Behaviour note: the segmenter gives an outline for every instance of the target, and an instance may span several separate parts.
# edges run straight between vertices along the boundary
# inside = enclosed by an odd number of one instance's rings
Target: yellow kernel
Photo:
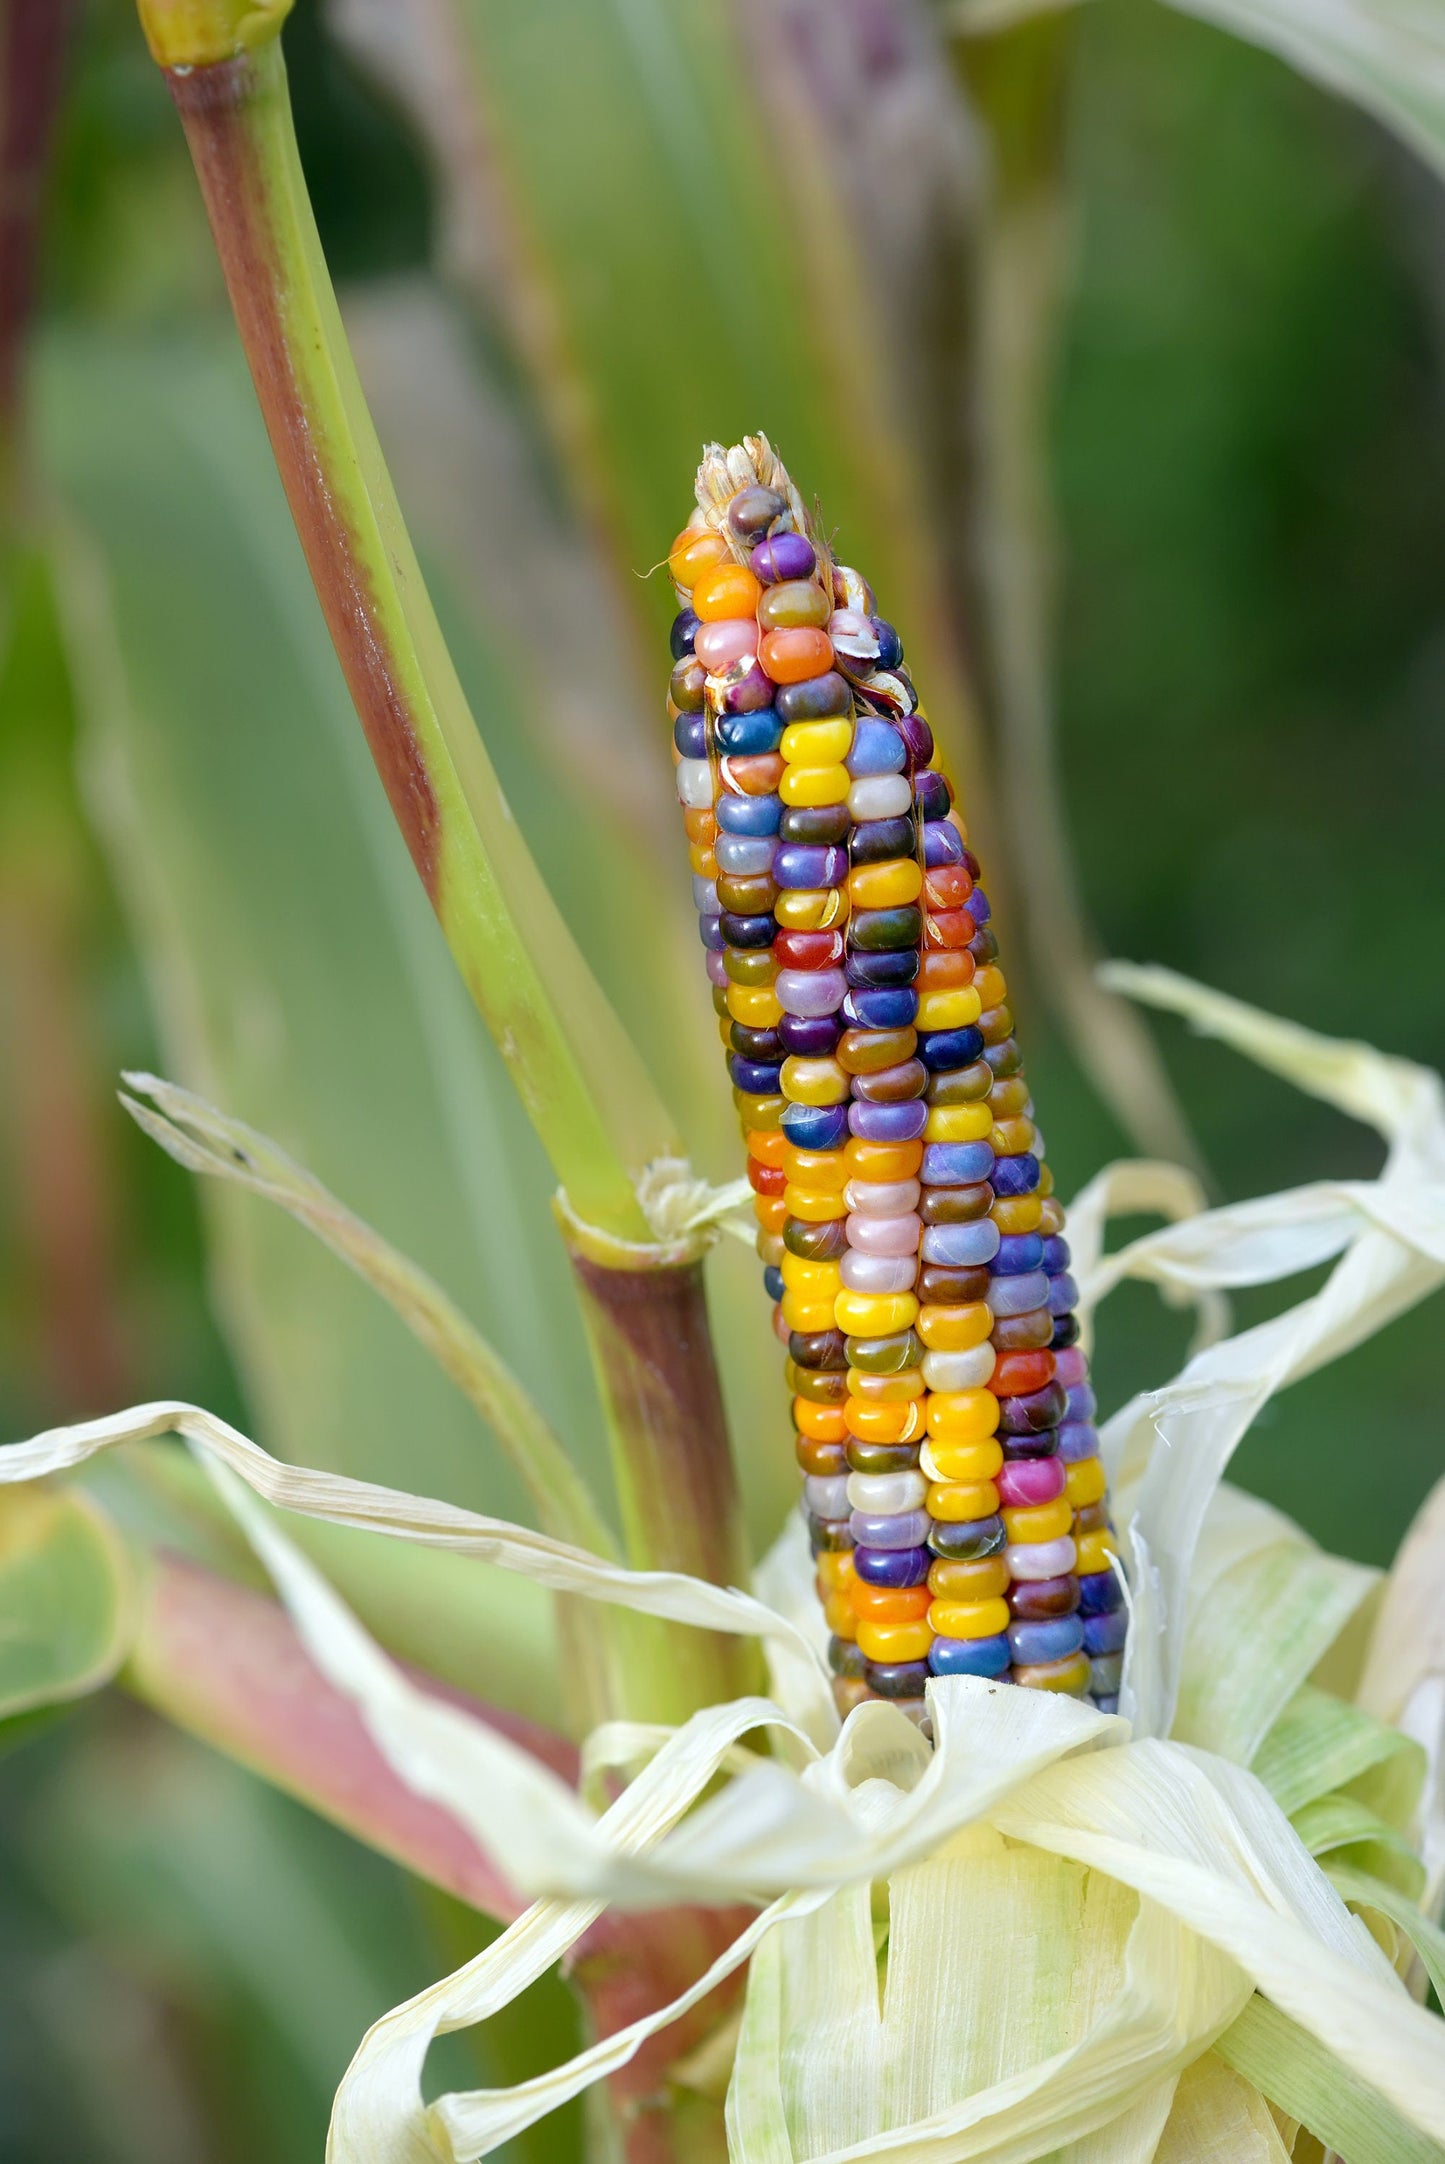
[[[853,1582],[854,1568],[852,1554],[846,1551],[830,1552],[825,1551],[816,1557],[816,1575],[820,1585],[829,1590],[840,1590]]]
[[[774,905],[774,914],[781,929],[806,931],[841,927],[848,919],[849,905],[846,890],[841,887],[818,890],[785,890],[778,895]]]
[[[857,1621],[850,1598],[846,1592],[829,1593],[825,1600],[824,1607],[825,1618],[833,1635],[850,1640],[856,1636]]]
[[[931,1394],[928,1407],[928,1427],[930,1434],[951,1442],[975,1442],[985,1440],[996,1431],[1000,1414],[999,1399],[988,1389],[978,1388],[956,1392]]]
[[[912,1401],[924,1397],[926,1387],[921,1369],[915,1367],[904,1370],[897,1374],[873,1374],[854,1368],[847,1370],[848,1390],[853,1397],[863,1402],[888,1403]]]
[[[926,1659],[932,1643],[933,1633],[927,1621],[880,1622],[859,1618],[856,1628],[857,1644],[869,1660],[888,1663]]]
[[[849,718],[833,719],[792,723],[783,730],[780,745],[781,755],[789,765],[810,768],[835,767],[845,761],[852,745],[853,725]]]
[[[972,985],[930,991],[925,989],[920,996],[916,1027],[921,1030],[953,1029],[967,1026],[976,1021],[981,1009],[977,992]]]
[[[1090,1680],[1090,1665],[1086,1655],[1081,1652],[1069,1658],[1055,1663],[1016,1666],[1013,1672],[1013,1682],[1023,1687],[1081,1696],[1087,1692]]]
[[[811,808],[839,804],[846,800],[851,783],[846,767],[839,763],[816,767],[790,766],[785,768],[779,786],[779,793],[784,803],[790,806]]]
[[[1105,1472],[1099,1457],[1090,1457],[1068,1465],[1066,1475],[1066,1492],[1069,1503],[1074,1510],[1081,1510],[1098,1501],[1105,1495],[1107,1485]]]
[[[833,1296],[816,1297],[785,1291],[780,1307],[791,1331],[807,1334],[829,1331],[833,1326]]]
[[[1004,1525],[1011,1544],[1034,1545],[1069,1535],[1072,1524],[1072,1511],[1066,1497],[1060,1496],[1047,1503],[1006,1509],[1003,1513]]]
[[[756,1097],[735,1089],[732,1094],[744,1131],[750,1135],[754,1133],[770,1133],[779,1131],[781,1118],[786,1101],[780,1094]]]
[[[793,1055],[783,1061],[780,1080],[784,1095],[792,1103],[823,1107],[839,1104],[849,1099],[850,1079],[836,1061],[829,1058],[806,1058]]]
[[[790,1185],[785,1188],[783,1199],[786,1214],[810,1222],[829,1222],[842,1219],[847,1215],[846,1205],[840,1193],[816,1190]]]
[[[969,1350],[987,1340],[993,1329],[993,1317],[986,1303],[980,1301],[957,1306],[925,1306],[919,1315],[917,1327],[923,1342],[932,1350],[951,1352]]]
[[[998,1489],[992,1481],[962,1483],[935,1483],[929,1487],[927,1502],[930,1517],[945,1522],[970,1522],[993,1516],[999,1509]]]
[[[885,862],[855,867],[849,874],[849,891],[853,907],[872,909],[906,905],[917,900],[922,890],[922,870],[914,859],[898,859]]]
[[[841,1193],[847,1183],[848,1171],[842,1151],[808,1151],[789,1144],[782,1159],[782,1164],[789,1182],[811,1189]]]
[[[845,1290],[839,1294],[835,1306],[835,1325],[847,1334],[861,1336],[888,1336],[898,1334],[912,1327],[918,1315],[919,1302],[913,1293],[869,1295]]]
[[[982,1140],[989,1134],[993,1124],[991,1115],[986,1105],[974,1103],[951,1106],[934,1106],[929,1109],[924,1134],[926,1142],[956,1142]]]
[[[1006,1120],[993,1125],[989,1138],[996,1157],[1018,1155],[1033,1149],[1037,1139],[1037,1132],[1031,1120],[1021,1117]]]
[[[770,986],[734,985],[729,986],[727,992],[727,1008],[733,1018],[748,1027],[757,1028],[775,1027],[783,1011],[776,994]]]
[[[998,1198],[988,1212],[1002,1235],[1026,1234],[1040,1228],[1043,1206],[1036,1194]]]
[[[1002,971],[995,965],[985,965],[977,970],[973,982],[983,1008],[990,1008],[1003,1004],[1007,996],[1007,987]]]
[[[1102,1571],[1110,1568],[1110,1559],[1118,1553],[1117,1537],[1106,1529],[1080,1535],[1077,1544],[1078,1552],[1076,1568],[1080,1576]]]
[[[669,569],[676,583],[685,590],[690,590],[705,573],[721,563],[727,555],[727,546],[721,536],[689,527],[683,529],[674,543],[669,558]]]
[[[927,1583],[935,1602],[973,1604],[1004,1596],[1009,1587],[1009,1573],[1006,1560],[1001,1554],[967,1561],[940,1558],[931,1565]]]
[[[939,1480],[950,1482],[992,1481],[1004,1462],[1002,1448],[994,1436],[982,1440],[964,1443],[935,1441],[929,1446],[928,1459]]]
[[[837,1261],[811,1261],[786,1251],[779,1268],[785,1285],[798,1294],[808,1296],[825,1294],[832,1298],[841,1288],[841,1269]]]
[[[1002,1634],[1009,1626],[1010,1614],[1006,1600],[996,1597],[972,1601],[933,1601],[929,1613],[930,1624],[937,1635],[963,1639],[979,1639]]]

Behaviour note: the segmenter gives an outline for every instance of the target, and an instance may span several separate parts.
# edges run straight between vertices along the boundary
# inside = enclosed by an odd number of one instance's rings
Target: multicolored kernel
[[[972,1674],[1116,1702],[1126,1621],[1063,1225],[1020,1056],[979,870],[904,665],[903,644],[858,573],[832,562],[764,438],[726,452],[710,446],[698,478],[698,509],[668,556],[678,593],[669,710],[707,965],[746,1143],[764,1277],[787,1358],[803,1496],[841,1706],[882,1695],[919,1714],[928,1675]]]

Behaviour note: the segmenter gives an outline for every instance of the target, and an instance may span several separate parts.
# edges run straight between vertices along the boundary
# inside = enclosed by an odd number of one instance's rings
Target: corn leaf
[[[440,1280],[497,1343],[584,1460],[600,1472],[604,1447],[564,1266],[546,1211],[553,1179],[454,971],[376,785],[306,575],[243,370],[223,349],[171,339],[165,346],[65,340],[46,350],[38,382],[42,446],[78,520],[56,544],[76,679],[88,731],[88,791],[148,966],[169,1064],[186,1080],[275,1136]],[[238,1190],[211,1184],[205,1197],[219,1307],[261,1424],[281,1453],[387,1477],[404,1456],[422,1483],[476,1502],[521,1507],[522,1490],[483,1442],[474,1413],[361,1285],[303,1233]]]
[[[350,1212],[323,1186],[255,1130],[225,1116],[202,1099],[152,1076],[127,1075],[123,1104],[140,1127],[180,1165],[201,1175],[227,1180],[279,1206],[314,1233],[390,1305],[486,1421],[530,1494],[540,1522],[559,1536],[609,1553],[611,1538],[556,1436],[500,1357],[433,1281]]]
[[[123,1544],[104,1515],[79,1492],[26,1488],[0,1492],[0,1720],[8,1720],[88,1693],[109,1680],[122,1661],[134,1621],[130,1568]]]
[[[1257,1996],[1216,2047],[1225,2062],[1289,2115],[1308,2127],[1328,2150],[1337,2150],[1354,2164],[1438,2164],[1445,2150],[1416,2129],[1395,2109],[1336,2060],[1314,2038],[1266,2000]]]
[[[1278,55],[1305,76],[1358,105],[1398,135],[1427,163],[1445,172],[1445,26],[1432,0],[1169,0],[1171,4]],[[947,0],[946,17],[963,36],[984,34],[1051,8],[1052,0]]]
[[[887,326],[825,162],[796,113],[773,104],[781,69],[761,70],[738,11],[717,1],[557,0],[543,12],[492,0],[446,0],[441,8],[411,3],[403,43],[438,53],[448,92],[417,103],[452,188],[452,229],[467,228],[469,271],[520,347],[550,426],[561,474],[614,554],[618,594],[631,593],[654,639],[674,606],[664,579],[640,587],[690,508],[677,489],[703,442],[767,429],[806,492],[826,504],[851,560],[865,566],[884,607],[908,613],[910,652],[941,740],[965,775],[979,759],[920,479],[900,415],[906,408],[887,347]],[[373,57],[399,34],[370,7],[348,0],[337,13]],[[706,310],[706,336],[682,332],[689,300]],[[417,68],[383,63],[388,80],[416,89]]]
[[[1251,1769],[1289,1815],[1335,1790],[1345,1788],[1399,1831],[1408,1828],[1419,1801],[1424,1773],[1424,1755],[1417,1743],[1328,1693],[1307,1686],[1298,1690],[1251,1757]]]
[[[1140,1394],[1109,1421],[1101,1437],[1102,1454],[1131,1510],[1135,1618],[1123,1677],[1125,1706],[1150,1734],[1168,1732],[1178,1693],[1193,1561],[1209,1505],[1231,1457],[1262,1407],[1275,1392],[1342,1355],[1445,1281],[1445,1101],[1439,1076],[1356,1042],[1334,1040],[1277,1020],[1165,970],[1112,963],[1104,974],[1116,988],[1174,1011],[1300,1087],[1377,1128],[1390,1145],[1381,1178],[1351,1189],[1357,1227],[1322,1291],[1267,1322],[1202,1350],[1165,1389]],[[1177,1236],[1195,1256],[1194,1270],[1208,1274],[1199,1236],[1209,1218],[1153,1236],[1164,1245]],[[1218,1240],[1219,1269],[1229,1270],[1237,1230],[1226,1211]],[[1298,1198],[1278,1197],[1280,1225],[1290,1223]],[[1313,1254],[1313,1234],[1296,1225],[1301,1254]],[[1269,1241],[1269,1275],[1281,1275],[1279,1249]]]
[[[1438,1999],[1445,2001],[1445,1930],[1420,1913],[1412,1900],[1395,1886],[1343,1862],[1332,1862],[1328,1868],[1333,1885],[1353,1906],[1373,1908],[1388,1919],[1414,1945]]]

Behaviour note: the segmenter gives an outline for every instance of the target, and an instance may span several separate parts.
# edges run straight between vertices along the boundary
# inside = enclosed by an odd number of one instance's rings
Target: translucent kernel
[[[816,627],[770,629],[763,634],[759,647],[759,662],[773,683],[792,684],[823,675],[833,667],[833,648],[825,631]],[[694,592],[693,605],[700,615],[705,614],[700,601],[701,587]]]
[[[966,1103],[952,1106],[936,1105],[930,1107],[925,1128],[925,1140],[931,1142],[960,1142],[982,1140],[990,1134],[993,1123],[987,1105]]]
[[[1030,1545],[1049,1541],[1069,1535],[1072,1524],[1073,1513],[1065,1496],[1048,1503],[1004,1510],[1003,1517],[1010,1545]]]
[[[965,1639],[975,1639],[1000,1635],[1007,1630],[1011,1617],[1006,1601],[996,1596],[974,1600],[934,1600],[930,1612],[930,1624],[937,1635]]]
[[[856,866],[849,874],[849,891],[853,906],[862,909],[890,908],[915,902],[921,892],[922,874],[919,865],[912,859],[903,858],[871,865]]]
[[[734,1019],[751,1028],[774,1028],[782,1016],[783,1010],[772,987],[740,984],[730,984],[727,993],[727,1009]]]
[[[944,1523],[970,1523],[995,1515],[999,1506],[998,1489],[992,1481],[966,1483],[938,1483],[929,1487],[927,1507],[931,1518]]]
[[[791,765],[810,767],[825,767],[837,765],[845,759],[852,743],[853,725],[846,717],[822,720],[795,722],[784,729],[779,748],[784,759]]]
[[[728,561],[715,561],[711,566],[702,570],[693,588],[691,606],[704,623],[755,615],[761,592],[761,584],[748,567]]]
[[[933,1632],[927,1621],[878,1624],[860,1617],[856,1623],[856,1637],[860,1648],[870,1660],[882,1663],[894,1663],[926,1659],[933,1641]]]
[[[784,1095],[792,1103],[823,1107],[845,1102],[849,1095],[849,1078],[834,1059],[810,1059],[793,1056],[782,1062],[781,1084]]]
[[[945,1483],[992,1481],[1004,1463],[1002,1448],[995,1435],[969,1442],[955,1442],[932,1438],[920,1453],[920,1466],[932,1480]]]
[[[1096,1456],[1071,1463],[1067,1468],[1066,1481],[1067,1498],[1073,1510],[1080,1510],[1101,1499],[1105,1495],[1107,1483],[1103,1465]]]
[[[835,1325],[849,1335],[872,1336],[890,1336],[909,1329],[917,1318],[920,1307],[914,1294],[872,1295],[845,1291],[839,1294],[835,1307]]]
[[[844,802],[848,796],[849,780],[846,767],[835,763],[817,767],[786,767],[778,785],[778,793],[786,805],[800,807],[830,806]]]
[[[991,1336],[993,1317],[985,1301],[977,1301],[957,1306],[926,1306],[918,1318],[918,1335],[930,1349],[946,1352],[962,1351],[984,1342]]]
[[[843,888],[786,890],[780,893],[774,906],[774,914],[780,927],[786,930],[809,931],[834,928],[846,922],[849,912],[847,894]]]
[[[728,553],[725,542],[717,535],[685,527],[674,542],[668,558],[670,575],[679,587],[690,591],[705,571],[721,563]]]
[[[925,991],[920,995],[917,1028],[930,1031],[965,1027],[975,1022],[981,1010],[979,995],[972,985],[937,991]]]

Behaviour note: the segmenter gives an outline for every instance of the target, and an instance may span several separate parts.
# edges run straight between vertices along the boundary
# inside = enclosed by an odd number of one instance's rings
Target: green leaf
[[[1202,18],[1278,55],[1303,75],[1359,105],[1395,133],[1426,162],[1445,173],[1445,19],[1430,0],[1170,0],[1180,11]],[[1052,9],[1051,0],[954,0],[944,9],[947,22],[964,37],[984,35]]]
[[[87,740],[88,794],[145,956],[168,1064],[187,1082],[271,1134],[438,1280],[505,1354],[581,1462],[601,1473],[606,1452],[562,1253],[547,1210],[553,1177],[454,970],[379,789],[317,609],[246,377],[227,340],[57,340],[42,353],[37,380],[40,445],[75,514],[53,550]],[[214,1182],[206,1193],[218,1304],[266,1442],[284,1456],[439,1493],[504,1515],[526,1514],[522,1487],[497,1461],[473,1412],[369,1290],[280,1214]]]
[[[1391,2104],[1341,2064],[1316,2039],[1258,1995],[1214,2046],[1221,2057],[1289,2117],[1299,2120],[1328,2149],[1337,2150],[1353,2164],[1440,2164],[1445,2150],[1409,2124]]]
[[[1425,1868],[1405,1837],[1354,1798],[1338,1793],[1319,1798],[1293,1814],[1291,1823],[1310,1852],[1317,1857],[1330,1856],[1396,1885],[1410,1900],[1421,1896],[1426,1882]]]
[[[124,1546],[106,1517],[76,1490],[19,1487],[0,1490],[0,1720],[80,1697],[108,1682],[124,1657],[132,1622],[130,1570]]]
[[[928,481],[903,422],[918,353],[888,319],[819,134],[820,116],[785,79],[783,41],[751,40],[742,13],[715,0],[557,0],[542,10],[500,0],[451,0],[431,18],[461,130],[450,128],[434,97],[428,115],[444,163],[486,141],[458,181],[472,233],[495,226],[490,303],[500,299],[551,427],[563,478],[616,552],[619,593],[632,592],[655,639],[674,606],[665,576],[640,585],[692,508],[691,481],[703,442],[766,431],[810,502],[817,495],[848,559],[867,571],[884,608],[907,622],[911,657],[941,741],[964,774],[982,759],[929,514]],[[474,66],[459,92],[456,63],[469,53]],[[426,38],[425,25],[408,23],[407,39]]]
[[[1251,1769],[1265,1784],[1288,1815],[1338,1789],[1345,1789],[1398,1831],[1406,1829],[1418,1804],[1425,1773],[1425,1755],[1420,1744],[1330,1694],[1306,1685],[1297,1692],[1268,1732],[1251,1762]]]
[[[224,1115],[193,1094],[152,1076],[128,1074],[124,1080],[139,1096],[123,1095],[122,1102],[140,1127],[178,1163],[197,1174],[226,1180],[280,1207],[319,1237],[390,1305],[486,1421],[531,1496],[541,1526],[555,1535],[604,1554],[611,1553],[610,1535],[555,1435],[501,1358],[432,1280],[363,1222],[258,1131]]]
[[[1412,1901],[1394,1886],[1341,1862],[1328,1865],[1328,1875],[1342,1897],[1356,1906],[1370,1906],[1391,1921],[1413,1943],[1438,1998],[1445,2003],[1445,1931],[1420,1913]]]
[[[1360,105],[1405,141],[1424,160],[1445,174],[1445,19],[1429,0],[1174,0],[1180,7],[1279,55],[1302,74]]]

